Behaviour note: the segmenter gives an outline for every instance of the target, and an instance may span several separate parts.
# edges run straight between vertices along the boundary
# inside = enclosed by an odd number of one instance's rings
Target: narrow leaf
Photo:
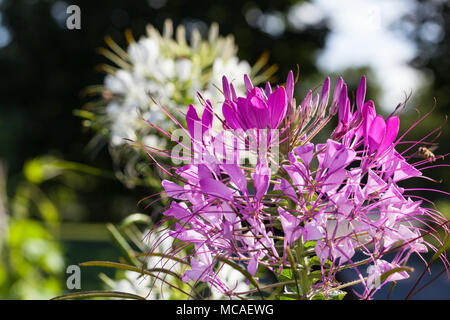
[[[413,268],[404,266],[406,267],[397,267],[390,270],[382,274],[380,278],[380,283],[382,283],[390,276],[396,273],[405,271],[408,272],[413,272],[414,270]]]
[[[246,277],[249,281],[251,283],[254,285],[260,294],[261,296],[261,298],[263,298],[262,293],[260,290],[260,287],[258,283],[252,275],[245,269],[241,266],[223,257],[218,257],[217,260],[218,260],[226,264],[227,264],[233,268],[238,271]]]
[[[437,259],[449,248],[450,248],[450,236],[447,240],[441,247],[432,257],[429,264],[430,264]]]
[[[55,297],[50,300],[65,300],[78,299],[99,298],[117,298],[126,299],[141,300],[145,300],[145,298],[137,295],[123,292],[111,291],[88,291],[84,292],[79,292],[67,294]]]

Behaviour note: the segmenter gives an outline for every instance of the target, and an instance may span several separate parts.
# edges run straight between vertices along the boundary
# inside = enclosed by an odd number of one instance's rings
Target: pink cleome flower
[[[294,97],[294,77],[290,71],[285,86],[278,86],[274,89],[267,83],[264,90],[253,86],[249,78],[245,77],[247,92],[245,97],[237,97],[233,85],[223,77],[223,118],[214,113],[209,101],[205,101],[203,113],[200,118],[194,106],[189,106],[186,116],[187,132],[191,144],[180,142],[183,147],[194,154],[186,165],[164,170],[174,179],[162,181],[166,194],[172,201],[164,216],[173,223],[168,235],[174,239],[177,252],[184,248],[193,248],[186,260],[191,266],[183,275],[183,281],[207,282],[231,297],[241,295],[221,281],[218,272],[224,260],[232,261],[246,268],[250,275],[255,276],[259,268],[266,268],[279,275],[284,268],[293,268],[289,253],[300,266],[312,271],[315,262],[322,273],[297,294],[309,299],[319,292],[327,292],[337,286],[335,273],[345,268],[353,268],[364,287],[361,298],[370,298],[384,283],[409,277],[404,268],[381,281],[383,274],[405,264],[412,253],[420,255],[436,248],[422,238],[424,234],[442,226],[448,234],[447,221],[439,212],[422,205],[422,201],[397,183],[412,178],[423,177],[421,168],[428,160],[411,163],[407,152],[422,142],[414,142],[406,151],[400,152],[395,149],[405,136],[398,137],[400,108],[386,118],[377,115],[373,101],[365,101],[366,79],[362,76],[353,105],[348,97],[347,86],[341,77],[336,84],[330,106],[330,79],[326,79],[319,95],[310,90],[301,104],[297,106]],[[331,135],[324,143],[315,143],[311,141],[337,113],[338,123]],[[256,163],[250,164],[244,160],[246,152],[257,150]],[[213,130],[213,121],[221,121],[222,130]],[[353,261],[357,252],[366,257],[361,262]],[[367,264],[367,277],[358,266]],[[387,262],[387,254],[392,252],[396,254]],[[250,150],[255,143],[260,149]],[[440,258],[448,265],[445,255]],[[224,139],[228,133],[233,139]],[[227,157],[223,156],[225,150],[229,151]]]

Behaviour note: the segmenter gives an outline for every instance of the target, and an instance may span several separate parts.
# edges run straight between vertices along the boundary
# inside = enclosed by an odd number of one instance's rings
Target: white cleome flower
[[[172,34],[173,28],[171,21],[167,21],[162,35],[152,26],[147,26],[147,35],[136,42],[128,35],[129,45],[127,49],[123,50],[109,38],[105,39],[111,50],[100,51],[120,68],[104,67],[108,73],[104,81],[103,102],[96,110],[92,110],[95,127],[106,133],[110,143],[114,148],[125,144],[127,139],[157,143],[149,146],[160,148],[164,146],[165,138],[161,136],[156,139],[158,134],[146,121],[150,122],[166,131],[174,127],[173,122],[166,117],[160,105],[173,114],[179,110],[180,119],[184,118],[183,113],[189,104],[194,104],[200,112],[203,108],[197,96],[198,91],[204,99],[210,99],[215,106],[223,100],[223,96],[218,88],[224,75],[232,80],[238,94],[245,90],[243,79],[244,74],[251,74],[252,70],[248,62],[239,60],[236,55],[237,49],[232,36],[224,37],[218,36],[218,28],[215,23],[210,28],[208,40],[202,39],[198,30],[193,30],[190,45],[186,39],[183,26],[177,27],[175,39]],[[222,115],[218,107],[217,114]]]
[[[170,283],[175,287],[179,287],[181,282],[177,279],[163,272],[154,271],[158,278],[142,274],[138,272],[126,271],[121,279],[113,281],[112,289],[116,291],[129,293],[141,296],[149,300],[170,299],[180,297],[187,298],[183,295],[176,295],[178,291],[167,284]],[[145,261],[148,271],[155,270],[167,270],[175,274],[182,275],[186,269],[185,265],[176,260],[184,260],[186,253],[182,250],[174,253],[173,248],[173,238],[167,236],[164,232],[165,227],[145,232],[146,236],[143,242],[145,246],[147,255]],[[218,272],[219,280],[229,291],[246,293],[250,288],[243,274],[227,264],[222,264]],[[211,285],[209,299],[218,300],[223,300],[230,299],[230,297]],[[184,290],[193,294],[188,287],[184,287]]]

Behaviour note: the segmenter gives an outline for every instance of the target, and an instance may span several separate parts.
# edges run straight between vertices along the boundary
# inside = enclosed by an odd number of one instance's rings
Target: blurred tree
[[[323,46],[327,28],[324,21],[319,20],[303,24],[291,16],[288,20],[290,7],[301,5],[305,1],[232,1],[222,0],[213,2],[202,0],[196,2],[159,0],[121,1],[47,1],[5,0],[1,2],[0,39],[0,94],[2,98],[0,113],[0,157],[6,160],[12,188],[26,159],[45,154],[52,154],[64,159],[90,164],[106,170],[111,170],[111,162],[106,147],[96,155],[86,154],[85,147],[90,137],[83,134],[79,119],[73,115],[73,110],[78,109],[87,101],[79,93],[89,85],[103,83],[103,74],[95,71],[95,67],[107,60],[96,53],[96,48],[104,46],[103,37],[109,35],[121,45],[125,45],[124,30],[130,28],[136,38],[144,33],[146,24],[151,23],[161,29],[165,18],[172,18],[175,24],[184,24],[188,32],[195,26],[203,31],[214,21],[220,23],[220,34],[233,34],[236,38],[240,58],[254,63],[264,50],[270,52],[270,63],[280,65],[279,80],[283,80],[289,69],[294,69],[297,63],[301,66],[303,79],[318,73],[315,63],[315,55]],[[148,190],[137,190],[128,193],[121,184],[99,179],[89,194],[83,194],[83,202],[89,207],[90,214],[85,218],[92,221],[118,221],[131,211],[122,209],[127,206],[133,208],[139,199],[148,194]],[[81,8],[81,30],[70,30],[66,28],[67,8],[72,3]]]
[[[423,137],[431,131],[443,125],[450,107],[450,2],[443,0],[416,0],[411,2],[415,9],[401,21],[402,30],[407,33],[417,46],[417,55],[410,63],[413,67],[422,71],[425,79],[423,87],[414,93],[409,108],[409,119],[404,122],[404,129],[435,106],[437,107],[433,112],[408,140],[417,140]],[[437,186],[441,190],[450,190],[450,177],[447,167],[440,167],[427,171],[430,177],[443,180],[442,184]],[[438,140],[439,147],[433,152],[436,156],[449,153],[450,146],[447,142],[450,138],[450,132],[446,123]],[[421,181],[421,184],[429,188],[437,188],[435,183]],[[429,194],[435,198],[443,198],[439,193]],[[441,159],[436,163],[444,163]]]
[[[64,261],[61,245],[47,229],[59,228],[57,208],[39,189],[36,179],[31,179],[31,173],[30,169],[14,192],[14,196],[8,201],[5,192],[6,183],[3,165],[0,161],[0,277],[0,299],[48,299],[62,292]],[[35,166],[34,171],[40,168]],[[37,217],[32,215],[37,212]],[[41,177],[46,180],[49,177]]]

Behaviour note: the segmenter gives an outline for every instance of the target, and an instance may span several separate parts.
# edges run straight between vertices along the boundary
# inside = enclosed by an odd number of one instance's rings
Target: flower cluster
[[[251,292],[263,294],[255,279],[261,270],[270,270],[280,280],[279,285],[284,287],[281,297],[311,299],[331,296],[344,286],[336,282],[336,273],[344,269],[354,269],[357,281],[365,287],[360,297],[368,300],[385,283],[407,278],[410,269],[405,265],[411,253],[421,255],[436,248],[424,239],[422,235],[441,226],[447,232],[447,220],[438,212],[425,206],[421,199],[398,184],[405,179],[424,177],[421,168],[431,160],[425,159],[412,163],[409,151],[417,149],[422,143],[403,141],[405,134],[399,136],[399,106],[387,119],[377,114],[374,101],[366,101],[366,79],[362,76],[354,102],[350,100],[346,84],[342,78],[338,79],[330,102],[330,78],[325,79],[320,94],[310,90],[299,106],[293,97],[295,82],[291,71],[285,85],[274,88],[268,83],[264,89],[254,87],[249,77],[243,77],[247,93],[240,95],[225,76],[222,80],[223,101],[221,117],[212,101],[206,100],[201,118],[191,104],[186,115],[187,130],[182,128],[190,139],[190,144],[183,139],[180,145],[192,155],[183,157],[187,164],[170,169],[162,168],[173,178],[162,183],[168,198],[173,201],[163,215],[173,224],[167,236],[174,239],[175,252],[187,247],[192,252],[186,259],[190,266],[182,275],[185,282],[207,282],[229,297],[239,297],[250,292],[241,292],[223,282],[219,274],[224,265],[232,265],[243,273],[256,288]],[[317,133],[336,116],[338,123],[327,141],[313,142]],[[411,145],[401,152],[397,147],[401,143]],[[247,158],[251,152],[257,153],[253,162]]]

